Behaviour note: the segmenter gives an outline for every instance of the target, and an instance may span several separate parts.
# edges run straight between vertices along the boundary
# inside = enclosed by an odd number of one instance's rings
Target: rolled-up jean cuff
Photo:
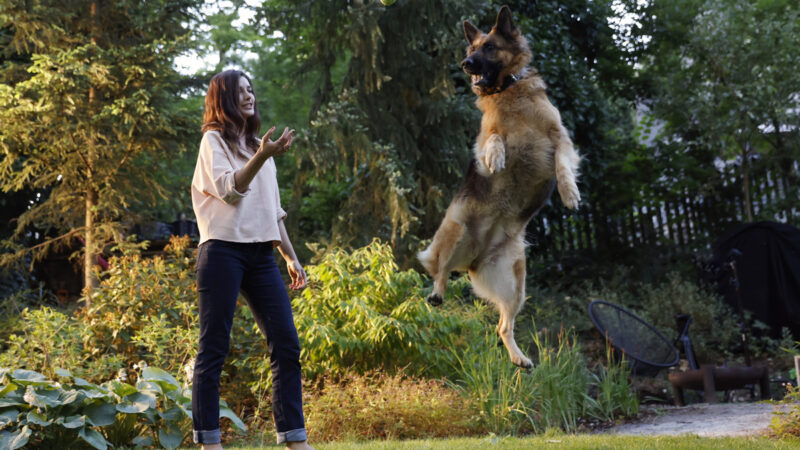
[[[288,442],[301,442],[307,440],[307,436],[305,428],[296,429],[284,432],[277,432],[277,443],[280,444]]]
[[[221,443],[220,429],[213,430],[194,430],[193,435],[194,443],[199,444],[216,444]]]

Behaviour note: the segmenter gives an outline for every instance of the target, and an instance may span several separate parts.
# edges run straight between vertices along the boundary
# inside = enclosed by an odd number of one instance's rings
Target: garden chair
[[[631,362],[632,374],[647,376],[654,376],[662,369],[672,367],[679,363],[680,353],[673,343],[654,327],[623,307],[601,300],[594,300],[589,305],[589,314],[593,323],[615,349],[625,355]],[[770,398],[768,367],[716,367],[712,365],[698,366],[688,333],[692,318],[684,313],[676,316],[679,334],[674,344],[681,343],[691,370],[683,372],[674,372],[667,375],[673,387],[676,405],[684,406],[684,393],[686,389],[702,391],[705,403],[713,403],[717,402],[716,392],[742,388],[751,388],[755,383],[759,383],[761,399]]]

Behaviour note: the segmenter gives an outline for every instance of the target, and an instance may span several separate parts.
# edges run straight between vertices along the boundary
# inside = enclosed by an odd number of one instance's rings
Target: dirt
[[[772,420],[774,411],[788,411],[791,406],[766,403],[720,403],[714,404],[700,403],[682,407],[669,406],[643,407],[639,420],[605,429],[602,433],[634,435],[669,435],[692,434],[705,437],[741,436],[753,436],[764,434]]]

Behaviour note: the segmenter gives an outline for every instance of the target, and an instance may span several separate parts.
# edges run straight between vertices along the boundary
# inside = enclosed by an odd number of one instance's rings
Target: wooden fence
[[[694,251],[706,249],[733,226],[747,221],[741,177],[738,166],[732,166],[717,172],[718,178],[707,184],[714,187],[706,192],[691,192],[687,189],[667,194],[642,193],[639,201],[610,210],[601,204],[584,204],[577,212],[567,211],[559,206],[548,208],[530,224],[527,237],[536,251],[547,251],[554,258],[576,252],[590,252],[617,247],[656,246]],[[800,167],[794,162],[789,175],[779,176],[773,171],[763,170],[751,174],[751,198],[754,221],[765,220],[796,224],[800,221],[800,187],[790,181],[800,176]],[[558,203],[556,192],[552,203]]]

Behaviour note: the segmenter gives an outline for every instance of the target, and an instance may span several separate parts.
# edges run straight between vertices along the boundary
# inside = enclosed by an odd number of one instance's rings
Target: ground
[[[680,407],[670,406],[642,407],[642,418],[634,422],[618,425],[602,432],[611,434],[642,435],[669,435],[694,434],[703,437],[756,436],[765,433],[773,417],[773,412],[780,408],[788,411],[790,405],[780,405],[763,402],[755,403],[723,403],[711,404],[703,403]]]

